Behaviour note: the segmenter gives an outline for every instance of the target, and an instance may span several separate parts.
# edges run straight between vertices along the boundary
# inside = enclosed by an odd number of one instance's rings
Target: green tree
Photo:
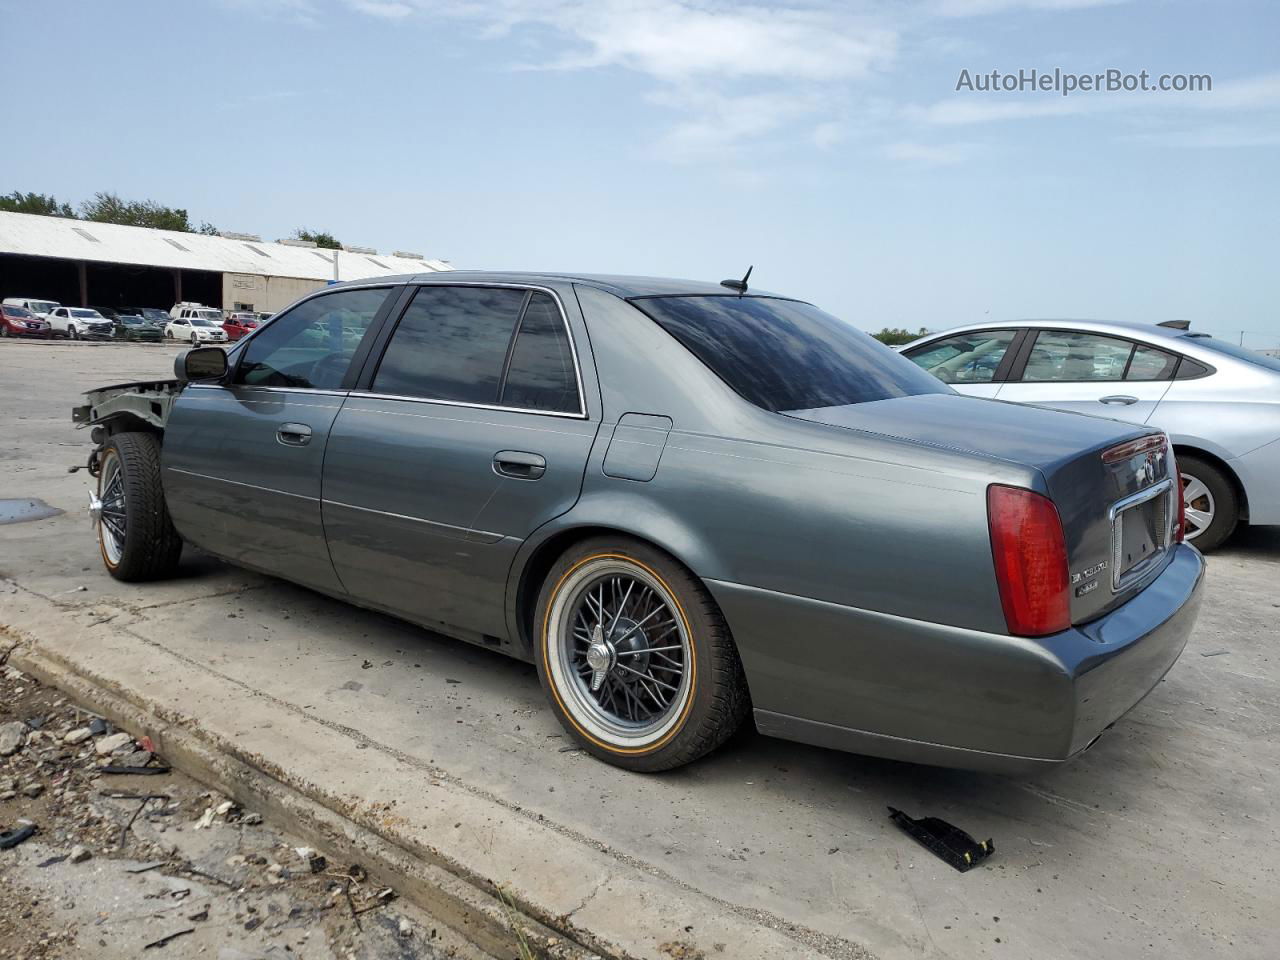
[[[0,211],[14,212],[71,218],[75,218],[75,213],[69,204],[57,201],[54,197],[32,192],[24,193],[14,190],[11,194],[0,196]]]
[[[341,244],[329,231],[313,231],[300,227],[294,231],[293,238],[315,243],[317,247],[329,249],[341,249]]]
[[[97,192],[92,199],[83,203],[80,209],[81,218],[88,221],[111,223],[186,232],[195,232],[185,209],[168,207],[152,200],[122,200],[117,194],[110,192]]]
[[[216,236],[220,235],[220,232],[216,226],[206,221],[202,221],[201,225],[195,232],[203,235],[212,236]]]
[[[891,328],[885,327],[881,331],[870,334],[876,339],[887,345],[899,345],[908,343],[926,334],[928,330],[923,327],[914,333],[902,328]]]

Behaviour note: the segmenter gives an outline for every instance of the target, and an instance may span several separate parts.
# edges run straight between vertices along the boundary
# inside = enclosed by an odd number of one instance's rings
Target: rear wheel
[[[535,617],[537,670],[559,721],[588,752],[615,765],[636,771],[655,772],[687,764],[719,746],[737,729],[750,706],[742,667],[722,614],[700,582],[670,557],[638,541],[620,538],[594,538],[573,547],[554,566],[543,585]]]
[[[1177,458],[1186,509],[1186,526],[1185,539],[1203,552],[1209,552],[1220,546],[1231,534],[1239,522],[1239,499],[1233,482],[1223,471],[1206,461],[1189,454],[1179,454]]]
[[[102,557],[109,573],[118,580],[143,581],[167,577],[176,570],[183,543],[173,526],[164,499],[160,477],[160,445],[154,434],[127,432],[113,435],[103,447],[99,458],[98,495],[91,498],[90,512],[96,523]]]

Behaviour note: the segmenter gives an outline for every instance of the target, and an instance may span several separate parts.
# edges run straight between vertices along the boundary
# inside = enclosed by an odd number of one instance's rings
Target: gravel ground
[[[0,958],[22,960],[93,957],[107,960],[144,955],[169,958],[216,957],[220,960],[297,957],[305,960],[479,958],[483,955],[419,909],[397,899],[395,891],[373,885],[359,865],[334,863],[175,770],[132,738],[12,668],[0,667],[0,833],[33,826],[36,833],[9,849],[0,849]],[[110,765],[159,770],[158,774],[109,774]]]

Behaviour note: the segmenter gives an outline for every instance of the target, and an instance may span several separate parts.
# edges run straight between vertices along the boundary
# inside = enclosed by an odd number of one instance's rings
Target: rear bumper
[[[1046,638],[1029,639],[958,629],[715,581],[709,583],[739,645],[761,733],[833,748],[915,762],[1019,773],[1057,764],[1078,754],[1150,692],[1175,662],[1187,642],[1199,610],[1204,563],[1196,549],[1180,544],[1164,572],[1139,595],[1100,619]]]

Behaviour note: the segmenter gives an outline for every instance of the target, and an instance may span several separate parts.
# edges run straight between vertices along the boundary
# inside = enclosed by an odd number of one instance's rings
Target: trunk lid
[[[1068,552],[1071,621],[1078,624],[1102,615],[1141,591],[1168,562],[1178,495],[1171,456],[1165,443],[1143,442],[1143,438],[1164,436],[1155,428],[1032,406],[956,395],[938,394],[904,397],[844,406],[785,412],[787,416],[841,428],[858,430],[1038,469],[1061,518]],[[1120,450],[1104,459],[1104,453],[1133,442],[1133,451]]]

